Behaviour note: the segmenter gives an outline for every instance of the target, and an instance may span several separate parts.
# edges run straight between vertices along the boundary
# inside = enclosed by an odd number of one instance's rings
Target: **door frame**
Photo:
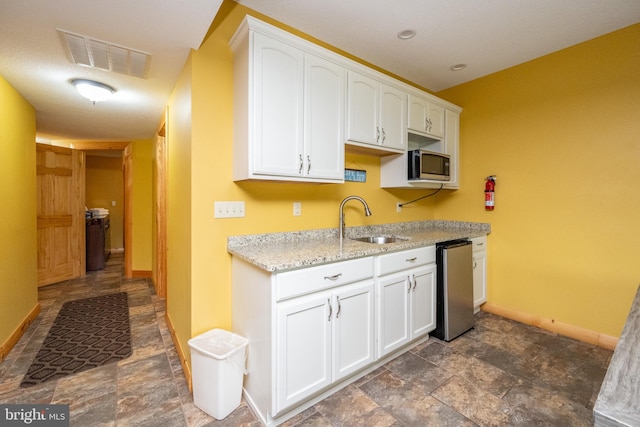
[[[156,157],[155,166],[156,192],[155,196],[156,242],[156,262],[154,274],[156,293],[160,298],[166,298],[167,294],[167,217],[166,213],[167,205],[167,154],[166,120],[164,120],[156,136],[155,145]]]
[[[133,178],[131,164],[132,161],[131,156],[132,145],[131,141],[123,141],[119,142],[107,141],[76,141],[71,144],[73,149],[85,151],[100,150],[119,150],[123,151],[123,169],[124,191],[124,226],[125,278],[132,278],[132,255],[131,251],[132,231],[132,225],[131,221],[132,215],[132,184]]]

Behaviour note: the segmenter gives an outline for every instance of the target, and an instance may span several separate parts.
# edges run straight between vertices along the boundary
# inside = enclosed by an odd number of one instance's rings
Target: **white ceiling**
[[[0,0],[0,74],[35,108],[37,132],[41,139],[126,140],[151,137],[159,124],[170,94],[189,54],[190,49],[198,49],[223,0]],[[148,77],[143,79],[76,65],[68,60],[57,29],[61,29],[111,43],[150,53],[152,57]],[[96,80],[116,88],[118,92],[107,102],[93,104],[79,95],[69,81],[75,78],[87,78]]]
[[[640,22],[640,0],[399,0],[395,1],[375,0],[235,0],[246,6],[289,25],[432,91],[439,91],[579,43],[630,25]],[[414,29],[417,33],[413,39],[403,41],[397,38],[397,34],[404,29]],[[450,66],[462,63],[469,64],[463,71],[452,72]]]
[[[40,138],[95,140],[127,140],[151,137],[155,131],[174,85],[190,50],[198,48],[223,0],[0,0],[0,72],[36,110],[37,131]],[[289,25],[432,91],[438,91],[512,66],[627,26],[640,22],[640,0],[399,0],[394,2],[378,0],[236,0],[241,4]],[[149,53],[153,56],[147,80],[79,66],[69,62],[56,29],[61,29]],[[74,78],[91,78],[112,86],[118,90],[112,100],[94,105],[79,96],[69,81]],[[409,41],[400,41],[395,34],[405,29],[416,29],[417,35]],[[452,73],[449,66],[467,62],[468,68]]]

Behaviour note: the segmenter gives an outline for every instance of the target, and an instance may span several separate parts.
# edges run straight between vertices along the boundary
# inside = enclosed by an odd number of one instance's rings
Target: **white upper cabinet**
[[[408,97],[408,130],[414,132],[439,139],[443,138],[445,134],[445,108],[431,102],[425,98],[409,94]]]
[[[383,150],[388,149],[394,152],[406,150],[406,133],[404,124],[406,119],[406,103],[407,95],[402,91],[385,84],[375,79],[353,71],[349,71],[348,83],[347,118],[347,138],[350,143],[373,145]]]
[[[250,108],[250,118],[253,122],[250,130],[251,146],[250,154],[252,174],[292,176],[303,176],[303,96],[304,82],[303,78],[304,54],[299,50],[260,34],[253,34],[253,75],[250,81],[249,90],[254,92],[252,98],[253,104]]]
[[[344,154],[343,144],[344,134],[345,72],[343,67],[304,51],[291,43],[285,42],[253,30],[254,25],[261,28],[262,23],[253,19],[247,19],[252,29],[238,32],[232,41],[234,52],[234,180],[256,179],[327,182],[343,182]]]
[[[458,189],[458,169],[459,107],[271,25],[247,15],[229,43],[234,54],[234,113],[233,180],[272,180],[329,183],[344,183],[344,149],[381,156],[381,188],[439,188],[443,182],[422,180],[408,181],[406,151],[417,148],[449,154],[451,158],[451,180],[444,183],[444,188]]]
[[[305,155],[303,162],[306,168],[303,172],[305,176],[342,181],[344,174],[344,151],[343,142],[344,138],[345,98],[345,69],[329,61],[310,54],[305,54],[304,127],[304,151]]]

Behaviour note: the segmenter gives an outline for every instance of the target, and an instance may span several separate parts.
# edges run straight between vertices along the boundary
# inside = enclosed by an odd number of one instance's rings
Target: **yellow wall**
[[[167,142],[168,146],[167,173],[167,315],[178,338],[182,353],[188,351],[187,341],[191,336],[191,243],[192,237],[191,216],[191,67],[192,60],[190,56],[172,92],[167,109]]]
[[[0,183],[0,251],[0,347],[12,335],[27,316],[37,306],[37,248],[35,142],[35,111],[4,78],[0,75]]]
[[[619,336],[640,278],[640,112],[640,24],[630,27],[442,92],[438,95],[464,108],[461,118],[461,188],[453,197],[441,198],[435,214],[440,218],[457,218],[492,223],[492,232],[489,242],[488,301],[494,304],[613,336]],[[483,208],[484,176],[497,174],[495,212],[486,212]]]
[[[231,328],[231,275],[230,256],[226,250],[227,237],[233,235],[338,227],[338,206],[344,197],[354,194],[365,197],[374,215],[365,219],[361,207],[355,203],[346,206],[347,226],[433,219],[433,201],[426,200],[396,213],[396,201],[408,201],[431,191],[392,190],[388,191],[379,188],[379,157],[347,155],[347,167],[367,170],[367,182],[323,185],[262,182],[233,182],[231,169],[233,132],[233,56],[227,43],[248,10],[233,2],[225,2],[209,37],[200,49],[193,53],[174,92],[169,106],[168,135],[169,152],[168,279],[168,311],[183,349],[187,351],[186,340],[213,327]],[[246,217],[235,219],[214,219],[214,201],[243,200],[246,205]],[[293,201],[302,202],[302,216],[292,216]],[[192,123],[189,129],[188,112],[192,113]]]
[[[232,182],[233,58],[227,42],[247,12],[281,27],[285,27],[231,1],[225,1],[202,48],[192,53],[170,100],[167,125],[169,149],[168,228],[168,313],[183,351],[188,354],[187,339],[214,327],[231,328],[231,268],[225,240],[232,235],[337,227],[338,207],[343,198],[354,193],[366,199],[375,215],[365,218],[356,204],[347,210],[347,226],[408,221],[433,218],[490,222],[494,228],[490,239],[489,298],[494,303],[607,334],[618,335],[638,280],[637,268],[630,265],[634,247],[638,247],[638,230],[633,230],[632,215],[639,208],[632,185],[640,182],[630,160],[638,157],[638,147],[633,145],[637,107],[638,82],[633,77],[638,69],[637,53],[631,50],[638,30],[611,35],[445,92],[440,96],[464,107],[461,132],[462,190],[438,195],[395,213],[395,203],[425,195],[428,191],[388,190],[379,189],[379,157],[347,154],[345,166],[367,170],[367,183],[323,184]],[[243,200],[246,204],[246,218],[213,219],[214,201]],[[489,214],[483,210],[484,176],[498,174],[497,210]],[[302,201],[302,217],[292,217],[292,202]],[[602,171],[602,162],[614,169]]]
[[[153,212],[153,204],[152,195],[154,191],[153,182],[153,170],[154,140],[136,140],[132,142],[132,197],[132,271],[152,271],[153,242],[152,235],[153,224],[155,220]]]
[[[111,249],[124,248],[124,236],[123,232],[124,222],[124,189],[122,163],[122,157],[108,157],[91,155],[91,151],[87,151],[85,172],[86,182],[86,206],[89,208],[104,208],[109,209],[111,234]],[[116,206],[111,205],[112,200],[116,202]]]

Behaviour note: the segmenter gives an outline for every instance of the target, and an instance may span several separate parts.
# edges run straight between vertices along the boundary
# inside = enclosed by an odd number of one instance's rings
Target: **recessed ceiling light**
[[[462,70],[467,67],[467,64],[461,63],[459,64],[457,64],[450,67],[450,70],[454,71],[458,71]]]
[[[108,99],[116,90],[110,86],[96,81],[84,79],[75,79],[70,82],[76,87],[81,96],[82,96],[93,102],[93,104]]]
[[[397,36],[399,39],[406,40],[413,38],[416,34],[416,31],[412,29],[407,29],[398,33]]]

